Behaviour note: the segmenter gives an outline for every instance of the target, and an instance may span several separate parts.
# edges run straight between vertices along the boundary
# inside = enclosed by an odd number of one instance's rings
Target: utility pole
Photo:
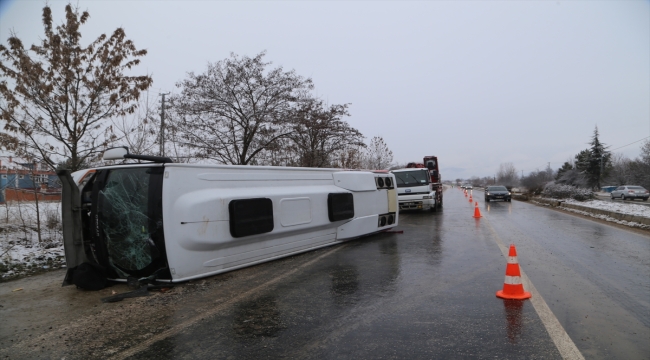
[[[164,121],[165,117],[164,118],[165,112],[164,114],[165,108],[165,96],[169,94],[170,93],[164,93],[160,94],[162,96],[161,105],[161,111],[160,115],[161,117],[160,138],[160,156],[165,156],[164,141],[164,125],[165,125]]]
[[[600,180],[602,179],[603,171],[603,155],[601,152],[600,161],[600,169],[599,173],[597,186],[599,187],[598,191],[600,191]]]

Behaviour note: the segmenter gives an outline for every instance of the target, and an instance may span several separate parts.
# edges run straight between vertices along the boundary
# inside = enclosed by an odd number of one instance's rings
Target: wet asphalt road
[[[99,303],[99,298],[128,290],[123,284],[97,292],[82,292],[70,287],[60,288],[58,277],[55,284],[36,286],[17,282],[3,286],[12,288],[24,286],[25,291],[0,291],[6,321],[0,325],[0,358],[133,359],[257,359],[270,358],[333,359],[440,359],[444,358],[555,359],[571,354],[590,359],[648,359],[650,355],[650,236],[644,232],[634,232],[522,202],[482,202],[483,192],[474,191],[484,218],[473,219],[474,208],[458,189],[446,189],[444,210],[436,213],[400,213],[400,233],[383,233],[315,251],[181,285],[169,292],[110,304]],[[532,300],[508,301],[496,298],[495,292],[503,287],[506,262],[504,251],[509,243],[516,243],[521,267],[534,287]],[[23,310],[12,313],[9,298],[22,295]],[[45,296],[36,304],[28,303],[33,293]],[[27,312],[40,306],[42,311]]]
[[[381,234],[258,267],[261,283],[272,282],[269,286],[242,286],[239,290],[248,294],[206,317],[181,325],[183,329],[150,342],[138,349],[122,354],[124,358],[145,359],[219,358],[314,358],[347,359],[370,358],[561,358],[561,354],[530,301],[505,301],[494,297],[503,284],[506,259],[496,243],[517,244],[520,264],[570,338],[585,358],[606,359],[641,359],[650,357],[650,237],[520,202],[484,204],[479,198],[484,217],[477,221],[472,218],[473,207],[456,188],[445,192],[444,211],[436,213],[401,213],[399,229],[405,233]]]

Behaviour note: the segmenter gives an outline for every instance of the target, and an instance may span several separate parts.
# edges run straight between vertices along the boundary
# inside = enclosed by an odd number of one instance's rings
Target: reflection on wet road
[[[650,238],[644,234],[613,227],[606,224],[519,202],[507,203],[497,202],[484,204],[489,222],[498,237],[506,243],[515,243],[519,252],[519,260],[528,275],[566,331],[586,358],[647,358],[650,353],[650,253]],[[482,193],[476,192],[480,198]]]
[[[446,190],[444,211],[436,213],[402,213],[399,228],[404,234],[385,233],[349,242],[307,267],[174,335],[154,343],[132,356],[137,359],[210,357],[219,358],[422,358],[561,358],[561,354],[530,301],[500,300],[494,295],[503,285],[506,260],[496,242],[517,244],[520,263],[569,337],[586,358],[642,358],[648,354],[649,322],[648,256],[650,252],[648,237],[520,202],[483,204],[481,193],[477,193],[484,217],[479,220],[473,219],[473,204],[455,189]],[[269,280],[316,254],[306,254],[260,266]]]
[[[40,358],[191,359],[197,358],[234,359],[287,358],[315,359],[404,358],[562,358],[567,342],[588,359],[644,359],[650,354],[650,239],[645,233],[629,231],[521,202],[483,202],[483,193],[474,190],[483,218],[473,219],[474,205],[457,189],[447,189],[443,211],[400,213],[400,233],[382,233],[315,251],[181,285],[166,293],[113,304],[101,304],[97,295],[95,310],[78,316],[70,303],[70,320],[30,339],[2,338],[1,354],[14,358]],[[519,264],[535,288],[533,299],[523,301],[501,300],[494,293],[503,287],[506,261],[502,248],[512,242],[517,246]],[[73,290],[60,290],[60,294],[75,294]],[[62,346],[40,347],[43,342]]]
[[[472,218],[473,205],[449,189],[444,211],[437,213],[419,212],[402,214],[400,229],[404,234],[386,233],[348,242],[326,257],[268,288],[241,301],[171,337],[163,339],[134,354],[132,358],[187,358],[205,356],[220,358],[249,358],[272,357],[305,358],[368,358],[531,357],[561,358],[530,302],[497,299],[494,292],[502,287],[506,262],[493,239],[493,233],[482,223]],[[305,254],[288,261],[279,261],[260,266],[267,269],[265,277],[283,273],[303,257],[311,257],[315,254]]]

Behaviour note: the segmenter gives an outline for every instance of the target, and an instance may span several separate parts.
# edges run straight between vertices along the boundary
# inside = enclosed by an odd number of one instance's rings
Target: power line
[[[650,136],[643,138],[639,140],[633,142],[623,146],[610,150],[611,151],[617,150],[628,146],[639,142],[644,140],[650,138]]]

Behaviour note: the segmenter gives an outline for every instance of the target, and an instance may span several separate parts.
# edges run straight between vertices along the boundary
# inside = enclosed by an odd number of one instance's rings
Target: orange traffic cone
[[[474,216],[473,216],[474,218],[478,218],[482,217],[479,209],[478,204],[476,201],[475,204]]]
[[[469,201],[470,203],[473,202],[472,196],[470,193],[469,197]]]
[[[520,270],[517,259],[516,249],[514,244],[511,244],[510,246],[503,289],[496,292],[496,296],[500,298],[522,300],[530,298],[532,296],[529,292],[525,292],[521,280]]]
[[[467,192],[465,189],[464,193],[465,197],[469,196],[467,194]]]

